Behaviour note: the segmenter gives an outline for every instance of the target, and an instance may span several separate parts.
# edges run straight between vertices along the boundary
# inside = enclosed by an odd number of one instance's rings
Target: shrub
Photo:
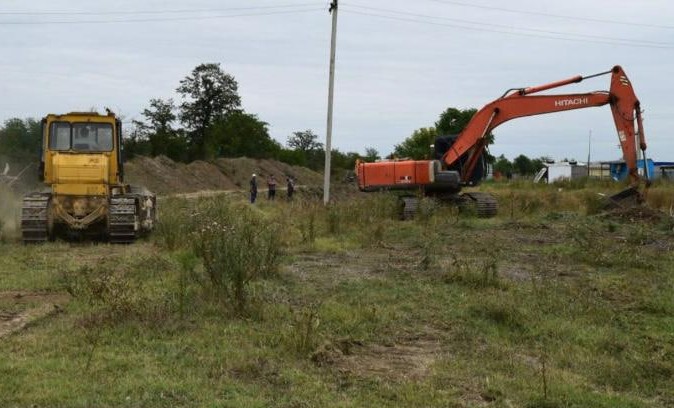
[[[200,202],[195,218],[195,229],[191,235],[194,253],[201,258],[210,288],[217,298],[239,315],[245,314],[246,310],[250,282],[255,279],[274,276],[277,271],[280,254],[280,226],[254,215],[248,206],[237,207],[225,201],[211,199]]]
[[[61,281],[65,289],[71,296],[84,302],[90,307],[90,312],[83,322],[85,326],[94,327],[100,325],[108,325],[130,320],[138,320],[158,323],[160,315],[166,315],[167,304],[166,299],[154,298],[139,278],[130,276],[130,270],[124,267],[103,262],[93,265],[85,265],[73,270],[61,269]]]

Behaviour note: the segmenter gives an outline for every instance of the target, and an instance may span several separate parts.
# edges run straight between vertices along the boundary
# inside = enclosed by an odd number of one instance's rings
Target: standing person
[[[256,199],[257,193],[258,192],[257,185],[256,175],[257,174],[253,173],[250,182],[250,200],[251,204],[254,204]]]
[[[291,201],[294,193],[295,188],[295,184],[293,178],[289,176],[287,178],[287,197],[288,201]]]
[[[271,175],[268,179],[267,184],[268,182],[268,199],[273,201],[274,199],[275,201],[276,185],[276,180],[274,175]]]

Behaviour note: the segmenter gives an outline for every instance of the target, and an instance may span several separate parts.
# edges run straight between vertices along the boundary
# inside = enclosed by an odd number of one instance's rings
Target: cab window
[[[95,123],[74,123],[72,130],[72,150],[80,152],[92,151],[94,152],[111,151],[113,147],[113,130],[111,124]]]
[[[107,123],[82,123],[52,122],[50,129],[50,139],[49,146],[51,150],[64,151],[87,152],[104,152],[113,150],[113,128],[111,124]]]
[[[61,122],[53,122],[51,125],[50,137],[50,141],[49,146],[51,150],[70,150],[70,142],[71,128],[69,123]]]

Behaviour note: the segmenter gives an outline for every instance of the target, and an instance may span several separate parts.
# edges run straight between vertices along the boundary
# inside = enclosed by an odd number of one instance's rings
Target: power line
[[[423,18],[458,22],[460,23],[501,28],[539,33],[580,37],[604,40],[645,44],[659,45],[664,46],[674,46],[674,44],[669,43],[645,40],[636,40],[632,39],[602,36],[588,34],[584,34],[528,28],[513,27],[508,25],[491,23],[485,23],[477,21],[421,14],[384,9],[357,5],[346,4],[347,7],[384,12],[392,14]]]
[[[290,4],[271,6],[239,7],[225,8],[195,9],[150,10],[120,11],[0,11],[0,15],[19,15],[34,16],[57,15],[120,15],[157,14],[196,13],[205,13],[230,11],[258,10],[292,8],[297,7],[316,6],[316,3],[297,3]]]
[[[79,20],[59,21],[55,20],[51,21],[0,21],[0,25],[58,25],[65,24],[69,25],[82,24],[103,24],[126,23],[142,23],[159,22],[182,21],[205,20],[219,19],[240,17],[265,16],[288,14],[295,14],[319,11],[325,11],[324,7],[318,8],[314,7],[313,8],[286,10],[273,12],[255,13],[227,14],[218,15],[198,16],[169,17],[163,18],[148,18],[128,19],[98,20]]]
[[[625,21],[574,16],[549,13],[504,8],[500,7],[479,5],[457,1],[445,0],[427,0],[432,2],[465,7],[476,8],[480,9],[500,11],[510,13],[522,14],[540,16],[557,18],[598,23],[610,24],[627,25],[652,28],[665,29],[674,29],[674,26],[641,23],[637,23]]]
[[[656,45],[624,42],[606,41],[587,39],[569,38],[547,35],[541,35],[485,28],[481,28],[455,24],[442,23],[411,18],[390,16],[367,12],[363,12],[345,9],[344,12],[347,13],[399,21],[455,28],[481,32],[489,32],[509,35],[538,38],[567,41],[591,43],[626,46],[640,48],[647,48],[670,49],[674,48],[674,45]]]

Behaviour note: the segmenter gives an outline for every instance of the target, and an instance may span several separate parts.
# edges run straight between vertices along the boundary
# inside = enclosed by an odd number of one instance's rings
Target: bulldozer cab
[[[54,194],[69,195],[109,195],[111,188],[123,189],[123,166],[121,152],[121,124],[114,114],[101,115],[89,112],[74,112],[62,115],[47,115],[43,120],[43,147],[40,170],[42,178],[46,184],[50,185]]]

